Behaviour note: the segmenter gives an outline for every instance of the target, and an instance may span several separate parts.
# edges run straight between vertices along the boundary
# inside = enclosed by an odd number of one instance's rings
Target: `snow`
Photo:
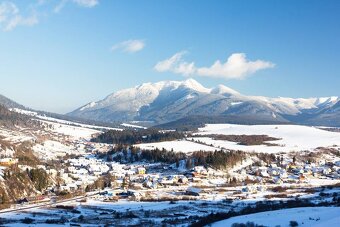
[[[203,150],[204,151],[214,151],[217,149],[215,148],[210,146],[204,145],[189,141],[183,140],[179,140],[175,141],[170,141],[154,143],[137,144],[134,146],[139,147],[142,149],[157,149],[155,148],[161,149],[163,148],[169,151],[173,149],[173,151],[178,152],[190,153],[191,152]]]
[[[48,129],[48,130],[64,135],[73,137],[75,139],[81,139],[79,138],[89,139],[95,134],[101,133],[101,131],[93,129],[86,128],[74,126],[63,124],[46,121],[41,121],[46,123],[51,126],[52,126],[52,129]]]
[[[230,95],[240,95],[240,93],[232,89],[221,84],[219,85],[215,88],[211,89],[211,93],[213,94]]]
[[[9,141],[15,144],[20,143],[27,141],[31,141],[35,140],[35,136],[34,135],[30,133],[29,135],[26,133],[21,131],[24,131],[24,129],[18,128],[15,130],[10,130],[3,127],[0,127],[0,136],[6,138],[3,140]]]
[[[96,102],[92,102],[86,105],[80,109],[81,111],[86,109],[94,107],[96,104]]]
[[[84,124],[74,122],[70,121],[62,120],[54,118],[43,116],[38,115],[37,117],[44,120],[58,123],[68,125],[76,126],[84,128],[92,129],[96,129],[100,130],[104,129],[109,130],[116,130],[120,131],[123,129],[108,127],[100,126]]]
[[[36,112],[32,111],[24,110],[16,108],[13,108],[9,110],[30,116],[34,116],[40,119],[47,121],[49,121],[66,125],[77,126],[85,128],[103,130],[101,129],[110,130],[119,130],[119,131],[123,130],[123,129],[108,127],[92,125],[84,124],[70,121],[64,120],[59,119],[51,117],[48,117],[44,115],[40,115]]]
[[[215,140],[206,137],[196,138],[196,140],[199,140],[207,144],[212,144],[216,147],[222,147],[230,149],[249,151],[264,152],[274,153],[279,152],[300,151],[309,150],[311,151],[318,147],[328,147],[336,145],[340,147],[340,133],[326,131],[313,127],[297,125],[247,125],[225,124],[207,124],[204,128],[200,128],[197,134],[202,136],[210,134],[235,135],[267,135],[271,137],[279,138],[281,140],[277,140],[270,142],[281,146],[269,146],[263,145],[249,146],[239,145],[233,142],[219,140]]]
[[[97,102],[92,102],[80,108],[75,111],[84,111],[93,110],[110,106],[114,106],[121,111],[129,111],[133,110],[137,111],[143,106],[149,105],[151,103],[159,96],[161,92],[174,90],[180,87],[186,87],[191,89],[195,91],[207,93],[212,90],[204,87],[196,81],[192,79],[190,79],[183,81],[163,81],[155,83],[144,83],[138,86],[131,88],[121,90],[113,93],[109,95],[104,99]]]
[[[75,151],[75,148],[70,146],[67,146],[59,142],[50,140],[47,140],[41,144],[37,144],[33,146],[33,150],[37,155],[43,159],[54,159],[58,157],[65,156],[66,154],[70,154]]]
[[[132,128],[146,129],[148,127],[145,127],[137,125],[125,123],[122,123],[121,126]]]
[[[141,108],[149,106],[159,105],[159,103],[164,104],[162,99],[166,98],[166,102],[171,103],[183,103],[191,101],[200,93],[215,99],[224,97],[231,103],[228,107],[232,107],[238,104],[251,102],[257,105],[260,104],[269,108],[276,113],[295,115],[309,109],[319,108],[333,105],[340,100],[337,96],[317,98],[291,98],[281,97],[275,98],[259,96],[246,96],[228,87],[221,85],[211,88],[206,88],[193,79],[188,79],[184,81],[162,81],[154,83],[144,83],[138,86],[117,91],[109,95],[102,100],[95,102],[91,102],[69,114],[76,116],[82,116],[82,113],[87,113],[87,116],[91,116],[96,117],[89,111],[94,110],[99,110],[99,112],[104,112],[108,111],[113,113],[124,112],[132,113],[137,116]],[[200,105],[209,104],[202,99]],[[186,91],[186,93],[183,92],[183,87]],[[192,108],[197,108],[195,104]]]
[[[24,110],[15,108],[10,110],[13,111],[30,116],[34,116],[38,118],[40,122],[41,122],[47,126],[46,130],[57,133],[63,135],[72,137],[74,139],[89,139],[95,134],[102,133],[101,129],[102,130],[117,130],[121,131],[123,129],[107,127],[91,125],[78,123],[59,119],[40,115],[37,112]],[[31,138],[26,138],[26,140],[29,140],[33,138]],[[24,139],[21,137],[17,139]],[[13,135],[11,138],[13,139]]]
[[[311,109],[334,104],[338,101],[339,101],[339,97],[335,96],[328,97],[312,98],[294,98],[284,97],[272,98],[260,96],[248,96],[250,97],[246,97],[251,100],[255,100],[266,103],[267,104],[274,110],[280,112],[278,113],[291,114],[297,114],[301,112],[302,110]]]
[[[330,226],[338,226],[340,222],[340,207],[302,207],[304,208],[283,209],[281,210],[264,212],[247,215],[243,215],[214,223],[210,226],[215,227],[223,227],[232,226],[233,223],[240,223],[253,222],[259,225],[269,226],[269,227],[273,226],[290,227],[290,221],[297,221],[299,226],[319,227]]]
[[[242,104],[244,102],[232,102],[231,105],[233,106]]]

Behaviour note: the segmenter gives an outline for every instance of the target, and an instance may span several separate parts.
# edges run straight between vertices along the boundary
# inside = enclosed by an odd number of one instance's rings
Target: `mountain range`
[[[207,88],[202,85],[193,79],[189,79],[184,81],[163,81],[155,83],[144,83],[138,86],[118,91],[111,94],[102,100],[89,103],[67,114],[70,116],[105,122],[124,121],[143,121],[154,122],[154,124],[162,124],[194,116],[202,116],[212,118],[228,120],[228,118],[249,121],[249,119],[259,122],[276,123],[294,123],[314,125],[335,126],[340,126],[340,100],[337,96],[317,98],[285,98],[283,97],[273,98],[261,96],[250,96],[244,95],[230,88],[223,85],[219,85],[213,88]]]

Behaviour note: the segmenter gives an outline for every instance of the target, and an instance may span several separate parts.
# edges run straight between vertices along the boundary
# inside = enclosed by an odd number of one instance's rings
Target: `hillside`
[[[0,105],[0,126],[12,127],[15,126],[33,126],[37,124],[29,117],[25,115],[10,111],[4,106]]]
[[[2,105],[7,108],[16,108],[25,109],[25,107],[24,106],[19,104],[12,100],[0,94],[0,105]]]

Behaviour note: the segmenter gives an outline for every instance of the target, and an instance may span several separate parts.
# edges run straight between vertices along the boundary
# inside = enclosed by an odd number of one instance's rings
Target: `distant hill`
[[[23,105],[19,104],[16,102],[0,94],[0,105],[2,105],[7,108],[16,108],[25,109],[25,107]]]
[[[32,118],[25,115],[10,111],[5,106],[1,105],[0,106],[0,125],[3,126],[11,127],[20,125],[21,126],[33,126],[37,125],[36,122],[35,122],[30,119]]]

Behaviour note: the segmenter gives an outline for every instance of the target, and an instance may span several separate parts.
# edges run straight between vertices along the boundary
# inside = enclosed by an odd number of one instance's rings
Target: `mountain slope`
[[[0,105],[2,105],[7,108],[16,108],[25,109],[25,107],[8,98],[0,94]]]
[[[287,119],[292,120],[299,119],[299,116],[310,114],[318,114],[319,110],[333,107],[340,99],[337,97],[313,98],[305,99],[281,98],[271,98],[259,96],[245,96],[234,90],[223,85],[220,85],[214,88],[206,88],[193,79],[189,79],[184,81],[165,81],[154,83],[145,83],[137,87],[122,90],[111,94],[104,99],[96,102],[92,102],[68,114],[68,115],[83,118],[108,122],[117,121],[130,121],[134,120],[145,121],[152,121],[156,123],[164,123],[176,120],[190,116],[234,116],[251,118],[264,120],[270,122],[287,122]]]

